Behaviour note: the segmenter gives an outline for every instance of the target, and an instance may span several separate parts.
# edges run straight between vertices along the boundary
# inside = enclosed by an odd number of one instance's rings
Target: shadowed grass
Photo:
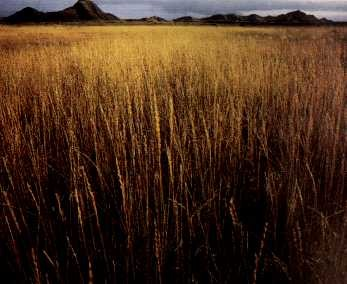
[[[347,193],[345,188],[346,164],[346,28],[298,28],[136,27],[60,27],[0,27],[0,204],[1,212],[0,235],[0,271],[15,282],[52,283],[78,282],[219,283],[342,283],[346,280],[346,207]]]

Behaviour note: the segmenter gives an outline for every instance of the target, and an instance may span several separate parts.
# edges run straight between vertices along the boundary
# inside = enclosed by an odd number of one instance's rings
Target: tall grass
[[[0,218],[0,274],[17,283],[107,283],[342,283],[346,280],[347,250],[346,131],[347,34],[345,28],[300,28],[156,27],[0,27]]]

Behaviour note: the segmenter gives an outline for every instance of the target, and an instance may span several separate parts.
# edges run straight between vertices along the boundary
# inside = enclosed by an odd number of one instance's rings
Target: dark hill
[[[61,11],[44,13],[36,10],[32,8],[26,8],[5,19],[7,22],[14,23],[37,22],[71,22],[94,21],[112,21],[119,20],[119,18],[111,14],[103,12],[93,1],[89,0],[80,0],[72,6]]]
[[[265,25],[320,25],[332,23],[333,22],[325,19],[319,19],[312,15],[309,15],[301,11],[294,11],[289,13],[276,16],[270,16],[264,17],[254,14],[248,16],[244,16],[232,14],[224,15],[220,14],[200,19],[203,23],[228,24]]]
[[[163,18],[156,16],[151,16],[153,17],[143,18],[139,20],[141,21],[153,23],[160,22],[167,22],[167,20]]]
[[[280,15],[276,17],[275,18],[275,22],[281,24],[288,25],[292,24],[293,25],[301,25],[299,24],[314,25],[321,24],[321,20],[312,15],[308,15],[305,13],[301,11],[297,10],[289,13]]]
[[[44,20],[45,13],[39,11],[30,7],[27,7],[6,18],[3,20],[10,22],[39,22]]]
[[[262,17],[256,14],[251,14],[253,15],[246,16],[244,17],[246,22],[250,23],[251,24],[261,24],[265,23],[266,20]]]
[[[209,23],[233,24],[257,24],[264,23],[265,19],[262,17],[258,15],[254,14],[247,16],[238,15],[234,14],[228,14],[224,15],[220,14],[219,15],[215,15],[201,19],[202,22]]]
[[[79,0],[76,4],[62,11],[55,12],[51,12],[46,14],[47,21],[99,21],[116,20],[120,19],[111,14],[105,13],[93,2],[89,0]]]
[[[177,18],[172,21],[177,22],[195,22],[199,21],[199,19],[191,17],[192,16],[185,16],[183,17]]]
[[[205,18],[200,19],[204,22],[215,23],[226,23],[231,22],[231,19],[227,16],[229,15],[218,14],[217,15],[213,15]]]

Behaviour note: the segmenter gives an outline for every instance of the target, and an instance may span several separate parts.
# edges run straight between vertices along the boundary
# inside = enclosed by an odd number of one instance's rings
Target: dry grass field
[[[11,283],[321,283],[347,283],[347,191],[346,187],[347,97],[347,28],[246,28],[228,27],[118,26],[88,27],[66,26],[0,27],[0,274]]]

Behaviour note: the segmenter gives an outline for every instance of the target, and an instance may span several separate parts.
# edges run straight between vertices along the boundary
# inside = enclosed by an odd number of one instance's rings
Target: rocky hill
[[[183,16],[185,17],[181,17],[173,20],[175,22],[198,22],[199,20],[200,19],[189,16]]]
[[[225,24],[233,24],[256,25],[319,25],[328,24],[334,22],[324,19],[319,19],[313,15],[309,15],[301,11],[297,10],[286,14],[282,14],[277,16],[270,16],[264,17],[254,14],[246,16],[233,14],[229,14],[223,15],[224,14],[215,15],[208,17],[200,19],[200,21],[204,23]]]
[[[140,19],[140,21],[152,23],[168,22],[167,21],[167,20],[163,18],[156,16],[151,16],[153,17],[144,18]]]
[[[11,23],[24,23],[31,22],[35,23],[42,22],[72,22],[95,21],[114,21],[119,20],[119,18],[111,14],[103,12],[93,1],[89,0],[80,0],[72,6],[61,11],[51,12],[44,13],[30,7],[25,8],[6,18],[5,17],[5,21]]]

